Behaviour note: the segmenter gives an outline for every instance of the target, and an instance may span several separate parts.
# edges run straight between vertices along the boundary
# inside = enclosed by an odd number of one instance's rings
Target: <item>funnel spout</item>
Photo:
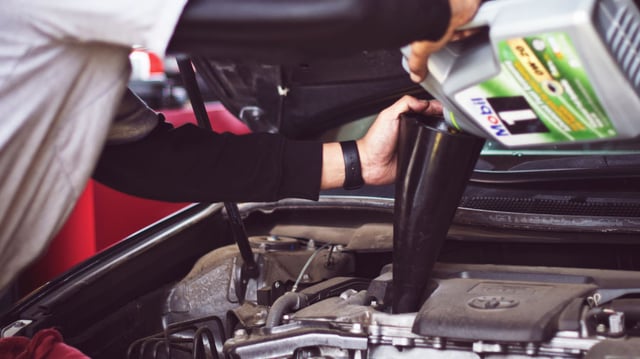
[[[393,313],[417,312],[423,301],[423,294],[467,183],[479,156],[484,143],[484,139],[451,130],[442,118],[426,117],[415,114],[405,114],[401,120],[398,148],[398,173],[395,191],[393,273]]]

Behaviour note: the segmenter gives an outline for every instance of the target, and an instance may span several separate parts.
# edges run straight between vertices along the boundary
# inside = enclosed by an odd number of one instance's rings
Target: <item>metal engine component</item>
[[[349,298],[332,297],[305,308],[288,317],[287,323],[267,330],[259,330],[227,341],[224,348],[225,352],[235,358],[299,358],[296,353],[304,351],[316,353],[314,357],[327,358],[443,358],[544,358],[556,357],[579,358],[601,340],[594,338],[580,338],[577,332],[558,332],[551,340],[539,343],[527,342],[501,342],[424,336],[413,333],[413,328],[417,313],[391,314],[376,310],[371,305],[361,304]],[[359,300],[367,297],[365,290],[357,294]],[[331,356],[327,354],[338,349],[342,355]]]
[[[259,267],[259,278],[248,281],[245,299],[252,302],[260,302],[261,297],[268,304],[289,289],[300,275],[306,263],[316,253],[301,279],[300,285],[304,286],[339,276],[351,274],[355,267],[353,254],[341,251],[337,247],[319,246],[310,241],[302,241],[288,237],[282,238],[275,236],[260,236],[249,238],[256,261]],[[186,277],[172,288],[168,297],[163,321],[166,325],[213,315],[224,318],[227,312],[236,309],[239,305],[235,288],[241,277],[242,260],[235,245],[220,248],[201,258]]]
[[[234,283],[239,280],[241,262],[237,249],[230,247],[218,249],[199,261],[190,274],[173,288],[168,298],[165,325],[169,330],[189,324],[198,318],[219,318],[225,330],[213,328],[210,334],[195,330],[160,335],[149,339],[167,338],[186,341],[196,350],[214,352],[229,358],[272,359],[322,358],[345,359],[484,358],[499,359],[599,357],[594,353],[624,353],[637,349],[638,301],[635,297],[640,291],[636,288],[640,275],[623,275],[615,271],[480,265],[436,264],[428,286],[429,294],[417,312],[393,313],[393,266],[385,265],[374,279],[351,277],[356,265],[356,256],[327,244],[320,245],[308,240],[262,236],[251,238],[250,243],[260,270],[260,277],[248,283],[247,300],[239,304],[234,296]],[[228,288],[224,292],[211,288]]]
[[[226,342],[224,351],[233,357],[242,358],[299,358],[294,354],[304,350],[317,353],[323,358],[367,358],[371,359],[394,358],[546,358],[554,357],[580,358],[601,340],[594,338],[580,338],[577,332],[559,332],[550,340],[542,343],[474,341],[452,338],[420,336],[412,332],[412,328],[416,319],[415,313],[398,314],[394,315],[378,311],[369,305],[351,304],[341,298],[330,298],[304,309],[289,317],[287,323],[269,330],[260,330],[240,338],[236,337]],[[333,350],[341,350],[344,356],[327,356]]]
[[[598,344],[614,339],[626,343],[624,347],[635,348],[636,342],[626,338],[623,313],[604,308],[591,308],[587,299],[596,291],[597,285],[573,278],[573,283],[567,283],[571,278],[565,272],[556,276],[519,273],[504,273],[510,280],[496,280],[495,274],[487,273],[485,278],[473,278],[483,273],[468,272],[457,279],[445,274],[434,278],[438,285],[419,312],[394,314],[389,313],[390,303],[381,306],[379,297],[388,297],[384,292],[394,290],[389,286],[381,286],[380,282],[388,282],[390,271],[386,267],[380,277],[370,282],[367,289],[340,287],[336,286],[347,282],[347,278],[328,281],[306,289],[311,292],[331,289],[335,294],[317,302],[287,307],[290,313],[270,325],[246,332],[227,341],[223,352],[233,358],[364,358],[371,359],[394,358],[550,358],[581,358],[589,354],[594,346],[609,348]],[[606,330],[584,332],[582,328],[606,325]]]

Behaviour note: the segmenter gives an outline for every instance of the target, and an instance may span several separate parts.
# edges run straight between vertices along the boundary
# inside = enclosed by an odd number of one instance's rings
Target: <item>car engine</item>
[[[494,265],[438,264],[423,296],[427,298],[418,312],[397,314],[390,313],[392,273],[391,265],[384,266],[374,279],[350,276],[358,259],[346,246],[272,235],[251,237],[250,241],[260,270],[260,276],[247,282],[244,301],[239,301],[242,261],[236,246],[219,248],[201,259],[186,278],[172,288],[167,299],[164,318],[165,333],[134,342],[129,351],[130,357],[163,357],[165,350],[158,350],[158,342],[166,344],[172,358],[191,357],[195,353],[198,357],[261,358],[600,358],[605,354],[633,358],[640,350],[640,326],[639,275],[624,271]]]

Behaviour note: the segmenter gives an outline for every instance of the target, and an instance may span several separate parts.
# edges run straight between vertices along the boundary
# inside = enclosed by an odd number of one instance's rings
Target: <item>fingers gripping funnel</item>
[[[398,148],[398,167],[395,194],[393,271],[393,313],[403,313],[419,311],[422,296],[458,205],[484,143],[484,139],[452,131],[442,118],[429,117],[413,114],[405,114],[401,118]]]

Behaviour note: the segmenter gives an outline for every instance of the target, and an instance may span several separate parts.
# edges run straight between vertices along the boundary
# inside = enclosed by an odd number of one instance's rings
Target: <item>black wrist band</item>
[[[345,180],[343,186],[344,189],[349,190],[357,189],[363,186],[364,182],[361,171],[361,164],[356,141],[346,141],[340,143],[342,149],[345,166]]]

